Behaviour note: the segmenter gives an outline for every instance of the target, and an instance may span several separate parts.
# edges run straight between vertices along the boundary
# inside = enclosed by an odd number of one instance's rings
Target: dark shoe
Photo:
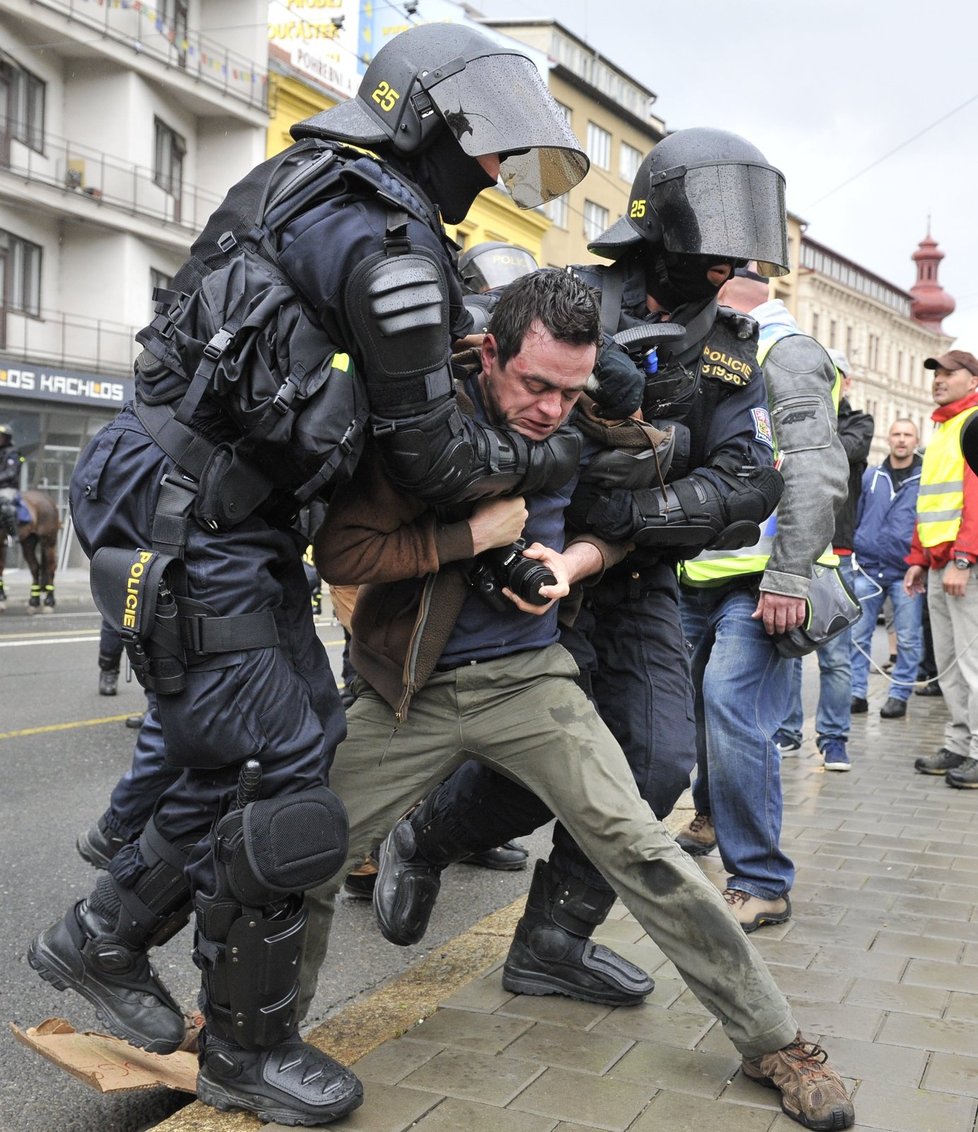
[[[972,758],[966,758],[959,766],[948,770],[945,780],[947,785],[961,789],[978,789],[978,759]]]
[[[892,671],[897,659],[896,654],[890,654],[888,661],[883,664],[880,668],[880,671],[884,674],[890,674]]]
[[[693,856],[703,855],[712,851],[717,845],[715,828],[710,815],[697,812],[693,818],[676,836],[676,842],[684,851]]]
[[[796,754],[801,746],[802,740],[800,736],[787,731],[780,727],[774,734],[773,739],[776,747],[783,757],[790,757]]]
[[[404,818],[396,824],[378,852],[379,868],[373,892],[374,909],[381,932],[387,940],[400,946],[407,946],[419,942],[424,936],[439,892],[442,867],[431,864],[417,852],[415,832],[410,820]]]
[[[119,675],[118,671],[100,670],[99,679],[98,694],[104,696],[113,696],[117,695],[117,688]]]
[[[372,851],[358,867],[352,870],[344,879],[343,890],[346,894],[355,898],[372,899],[378,872],[378,863],[376,854]]]
[[[527,849],[515,841],[507,841],[503,845],[486,850],[475,852],[460,859],[460,863],[464,863],[498,871],[518,871],[526,868],[529,854]]]
[[[125,721],[125,727],[131,729],[139,729],[143,724],[145,713],[136,713],[127,717]]]
[[[732,888],[728,888],[723,891],[722,896],[745,932],[750,933],[764,926],[775,925],[787,922],[791,917],[791,904],[787,894],[780,898],[770,899],[754,896],[744,891]]]
[[[799,1032],[794,1042],[779,1050],[750,1059],[744,1058],[742,1068],[744,1075],[750,1079],[781,1092],[781,1108],[786,1115],[808,1128],[824,1132],[839,1132],[852,1126],[855,1120],[854,1109],[839,1075],[827,1066],[827,1053],[815,1043],[804,1041]]]
[[[864,714],[868,712],[868,702],[866,698],[860,697],[852,697],[850,707],[851,714]]]
[[[906,716],[907,710],[907,706],[906,701],[889,697],[882,706],[879,713],[882,718],[887,719],[902,718]]]
[[[930,775],[944,775],[949,771],[959,767],[966,761],[964,756],[956,754],[942,747],[935,755],[931,756],[918,758],[914,763],[914,767],[917,772]]]
[[[920,696],[932,697],[937,696],[943,696],[943,692],[939,684],[936,680],[931,679],[926,682],[923,687],[915,690],[915,695]]]
[[[823,765],[826,770],[845,772],[851,770],[851,762],[847,752],[847,746],[845,741],[835,738],[823,740],[820,747],[823,758]]]
[[[537,861],[524,915],[519,922],[503,969],[502,986],[509,992],[530,995],[562,994],[578,1000],[612,1006],[640,1005],[654,988],[654,982],[645,971],[614,951],[570,930],[566,924],[556,922],[555,913],[564,916],[567,908],[586,910],[588,894],[596,891],[574,881],[575,892],[554,881],[549,864]],[[602,921],[613,902],[614,895],[601,893],[598,899],[603,905],[593,916],[593,925],[579,922],[581,931],[588,931]]]
[[[359,1107],[363,1099],[362,1085],[354,1073],[318,1049],[304,1042],[297,1036],[268,1050],[247,1050],[212,1035],[205,1029],[201,1037],[200,1067],[197,1080],[197,1095],[199,1100],[221,1111],[242,1110],[256,1114],[262,1121],[289,1126],[321,1126],[339,1119]]]
[[[179,1049],[186,1036],[186,1024],[182,1012],[157,977],[144,951],[133,949],[111,933],[107,925],[81,901],[64,918],[33,939],[27,954],[29,965],[57,990],[73,989],[91,1003],[99,1020],[114,1035],[151,1053],[169,1054]]]
[[[76,847],[79,854],[86,862],[98,869],[104,869],[129,839],[123,837],[108,826],[104,814],[94,826],[79,835],[76,841]]]

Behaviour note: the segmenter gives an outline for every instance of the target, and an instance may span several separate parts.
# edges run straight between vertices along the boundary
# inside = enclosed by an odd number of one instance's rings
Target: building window
[[[813,313],[811,317],[811,336],[817,340],[819,336],[819,317],[818,313]]]
[[[40,317],[41,269],[42,247],[0,230],[0,279],[3,285],[2,305],[6,310],[18,312],[36,317]]]
[[[568,206],[566,194],[553,199],[544,206],[544,211],[554,226],[563,229],[567,229],[568,225]]]
[[[591,201],[586,200],[584,204],[584,234],[588,241],[594,240],[609,227],[609,213],[607,209]]]
[[[831,350],[837,348],[837,324],[835,320],[831,320],[829,326],[829,339],[828,346]]]
[[[641,151],[625,142],[621,142],[619,148],[619,177],[630,185],[634,180],[643,157]]]
[[[46,84],[34,74],[13,64],[2,62],[0,66],[0,84],[7,98],[6,128],[9,136],[39,152],[43,152],[44,140],[45,100]]]
[[[568,125],[571,125],[572,117],[572,111],[570,107],[554,99],[555,104],[563,115]]]
[[[181,197],[183,166],[183,160],[186,153],[186,144],[183,138],[159,119],[155,119],[155,148],[154,181],[159,187],[177,199]]]
[[[610,169],[611,155],[611,133],[590,121],[587,125],[587,152],[593,165],[606,170]]]

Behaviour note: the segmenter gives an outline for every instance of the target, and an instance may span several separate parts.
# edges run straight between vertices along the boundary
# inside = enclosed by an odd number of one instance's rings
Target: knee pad
[[[348,839],[347,815],[341,799],[326,787],[317,787],[300,793],[254,802],[229,814],[219,822],[216,831],[219,858],[225,864],[229,890],[244,906],[260,908],[293,894],[299,894],[330,879],[345,862]]]

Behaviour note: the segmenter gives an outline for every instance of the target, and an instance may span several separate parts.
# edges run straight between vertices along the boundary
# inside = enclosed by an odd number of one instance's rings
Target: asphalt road
[[[16,587],[8,578],[9,608],[0,619],[0,901],[0,996],[4,1018],[24,1029],[52,1016],[66,1017],[78,1030],[97,1028],[93,1009],[76,994],[55,992],[30,969],[24,955],[29,940],[91,890],[95,874],[75,853],[75,838],[105,810],[112,785],[129,764],[135,732],[124,728],[124,716],[141,710],[143,695],[137,684],[121,682],[117,698],[97,696],[97,647],[99,620],[88,599],[76,596],[51,615],[28,617],[14,599]],[[354,998],[385,982],[491,911],[525,894],[528,873],[499,873],[460,865],[446,872],[443,894],[424,943],[402,950],[385,942],[375,927],[370,903],[341,897],[330,954],[307,1025],[312,1026]],[[107,1099],[18,1044],[6,1025],[0,1034],[0,1132],[137,1132],[163,1119],[181,1103],[181,1097],[162,1088]],[[187,928],[153,955],[156,968],[179,1002],[191,1006],[199,984],[190,958],[191,932]],[[324,620],[319,627],[335,672],[339,672],[340,630]],[[532,853],[546,855],[549,836],[542,830],[525,841]]]

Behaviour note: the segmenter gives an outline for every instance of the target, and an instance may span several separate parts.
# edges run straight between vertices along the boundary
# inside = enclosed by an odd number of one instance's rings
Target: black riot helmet
[[[458,270],[465,290],[473,295],[504,286],[524,275],[537,270],[539,266],[531,253],[521,247],[501,242],[483,242],[466,249],[458,258]]]
[[[583,178],[590,163],[533,63],[524,55],[500,46],[487,36],[463,24],[433,23],[409,28],[386,43],[369,64],[354,98],[292,127],[293,137],[320,136],[371,148],[414,166],[415,160],[447,135],[454,143],[448,151],[441,144],[440,163],[453,162],[461,172],[469,160],[498,153],[501,161],[500,178],[519,208],[533,208],[565,193]]]
[[[633,184],[626,215],[588,246],[595,254],[615,259],[640,248],[640,240],[662,249],[668,258],[693,255],[719,261],[758,261],[758,271],[769,276],[781,276],[789,271],[784,177],[753,144],[735,134],[712,128],[693,128],[675,132],[659,143],[641,163]]]

